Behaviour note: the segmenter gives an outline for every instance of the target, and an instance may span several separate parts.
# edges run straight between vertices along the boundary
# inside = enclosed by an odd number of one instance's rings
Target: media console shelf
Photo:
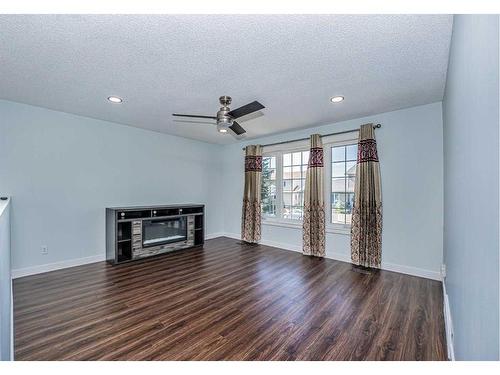
[[[116,264],[144,258],[169,252],[204,245],[204,205],[196,205],[180,205],[137,207],[120,207],[106,208],[106,257],[108,262]]]

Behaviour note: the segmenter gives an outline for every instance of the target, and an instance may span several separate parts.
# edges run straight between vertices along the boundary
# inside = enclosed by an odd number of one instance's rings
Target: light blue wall
[[[208,234],[222,231],[223,213],[218,202],[221,170],[219,160],[220,151],[218,146],[140,129],[22,104],[0,100],[0,192],[13,197],[11,222],[12,226],[12,253],[13,269],[16,269],[105,254],[105,238],[104,209],[111,206],[148,205],[178,203],[206,203]],[[41,255],[41,245],[48,245],[49,255]]]
[[[499,29],[498,16],[467,16],[455,16],[446,89],[443,104],[444,135],[444,235],[445,263],[447,267],[446,285],[454,328],[454,345],[456,358],[462,360],[486,360],[499,358],[499,170]]]
[[[326,134],[338,131],[358,129],[361,124],[370,122],[382,124],[382,128],[376,130],[382,180],[383,218],[383,241],[382,260],[386,267],[407,272],[439,278],[442,261],[443,235],[443,144],[442,113],[441,102],[427,105],[405,109],[299,131],[291,132],[254,140],[243,144],[263,144],[303,138],[315,133]],[[241,144],[224,146],[223,171],[224,185],[231,188],[225,189],[225,232],[240,235],[241,201],[244,179],[243,164],[244,155]],[[302,230],[262,225],[262,240],[292,249],[300,250],[302,243]],[[340,234],[327,234],[326,251],[328,257],[340,259],[350,259],[350,235]]]

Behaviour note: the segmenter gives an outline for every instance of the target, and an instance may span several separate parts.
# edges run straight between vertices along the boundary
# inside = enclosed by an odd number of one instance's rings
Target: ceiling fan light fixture
[[[217,128],[218,132],[224,134],[228,132],[228,126],[223,125],[221,124],[217,124]]]

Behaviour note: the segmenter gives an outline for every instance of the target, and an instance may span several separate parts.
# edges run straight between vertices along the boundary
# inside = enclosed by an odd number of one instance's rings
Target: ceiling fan
[[[230,128],[236,135],[240,135],[246,132],[235,120],[236,119],[265,108],[262,104],[257,101],[252,102],[236,109],[230,110],[229,106],[232,100],[231,96],[220,96],[219,101],[222,106],[215,116],[194,115],[184,114],[172,114],[173,116],[197,118],[204,118],[217,120],[216,121],[217,128],[220,133],[227,133]]]

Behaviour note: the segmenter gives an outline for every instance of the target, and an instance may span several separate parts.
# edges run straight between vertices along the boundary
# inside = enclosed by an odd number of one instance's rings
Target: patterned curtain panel
[[[242,222],[241,237],[244,242],[257,243],[261,238],[261,186],[262,164],[262,147],[259,145],[251,145],[246,147],[245,156],[245,180],[243,201],[242,214]]]
[[[382,226],[382,211],[381,188],[380,170],[373,124],[367,124],[361,126],[359,137],[355,189],[354,207],[353,209],[351,231],[351,255],[352,263],[366,267],[380,268],[381,262]]]
[[[324,184],[323,157],[323,150],[321,138],[320,134],[313,134],[310,139],[310,153],[306,177],[304,197],[303,239],[303,254],[321,257],[325,257],[325,222],[324,193],[323,188]]]

